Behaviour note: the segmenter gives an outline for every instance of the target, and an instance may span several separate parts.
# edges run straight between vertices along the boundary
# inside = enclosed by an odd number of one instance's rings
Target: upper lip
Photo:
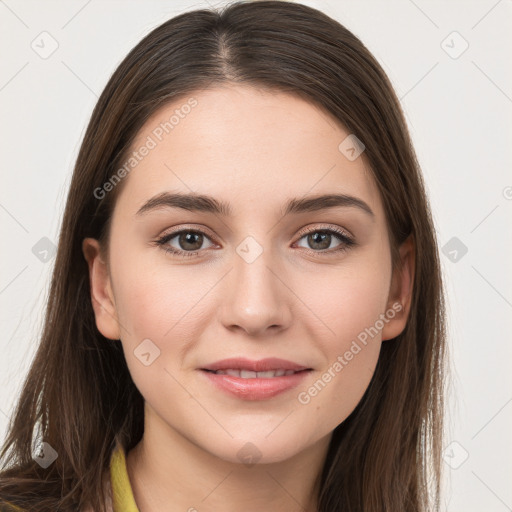
[[[217,361],[200,369],[215,371],[220,370],[235,369],[259,372],[275,370],[281,369],[299,371],[309,369],[311,368],[296,363],[291,361],[278,358],[267,358],[259,360],[251,360],[244,358],[230,358]]]

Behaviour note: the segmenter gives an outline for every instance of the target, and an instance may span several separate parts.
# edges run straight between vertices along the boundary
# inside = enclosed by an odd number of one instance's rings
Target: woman
[[[385,73],[360,40],[332,18],[307,6],[278,1],[232,4],[221,11],[198,10],[179,15],[156,28],[131,51],[112,76],[94,110],[75,167],[64,216],[42,338],[20,398],[1,454],[0,495],[8,510],[164,511],[279,510],[394,512],[437,510],[439,503],[445,323],[442,283],[434,228],[421,175],[399,102]]]

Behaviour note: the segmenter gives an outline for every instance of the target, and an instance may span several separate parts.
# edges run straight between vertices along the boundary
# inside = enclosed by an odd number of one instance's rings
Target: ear
[[[120,340],[120,333],[115,304],[107,264],[102,258],[100,247],[98,240],[91,238],[84,238],[82,245],[82,250],[85,258],[88,264],[92,306],[94,311],[97,329],[106,337],[113,340]]]
[[[409,314],[411,303],[413,287],[415,267],[415,245],[412,233],[400,247],[399,251],[401,263],[401,268],[394,269],[393,272],[386,311],[390,313],[385,315],[390,319],[385,325],[382,331],[382,340],[392,339],[401,334],[406,325]]]

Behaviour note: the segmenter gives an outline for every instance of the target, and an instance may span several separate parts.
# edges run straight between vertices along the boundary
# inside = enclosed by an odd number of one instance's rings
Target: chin
[[[301,446],[300,441],[292,436],[285,430],[284,435],[280,436],[274,433],[268,436],[268,430],[257,435],[248,435],[241,437],[231,439],[225,444],[217,443],[212,447],[203,446],[208,451],[213,455],[227,462],[245,465],[250,467],[256,464],[269,464],[282,462],[293,457],[308,446]]]

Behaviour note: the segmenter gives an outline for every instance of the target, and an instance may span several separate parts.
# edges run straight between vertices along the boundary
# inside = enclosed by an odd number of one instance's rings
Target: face
[[[360,401],[372,378],[383,340],[397,336],[405,326],[411,277],[407,267],[400,275],[393,274],[386,221],[379,193],[362,154],[356,158],[342,143],[349,134],[333,117],[314,105],[289,94],[259,90],[244,86],[233,86],[203,91],[159,109],[140,131],[132,149],[140,151],[136,166],[127,174],[114,209],[109,242],[108,264],[101,259],[96,240],[84,240],[84,252],[89,263],[97,328],[109,339],[120,339],[132,378],[146,401],[146,411],[169,432],[226,461],[240,462],[243,450],[255,450],[262,463],[285,460],[330,436],[334,428],[346,419]],[[222,376],[203,369],[229,357],[255,361],[277,357],[306,370],[282,377],[245,373]],[[176,194],[210,196],[212,200],[187,201]],[[323,195],[343,195],[347,197],[319,200]],[[270,368],[279,369],[286,363],[270,362]],[[233,362],[227,365],[235,371],[244,365]],[[406,262],[408,250],[404,245],[401,252]]]

